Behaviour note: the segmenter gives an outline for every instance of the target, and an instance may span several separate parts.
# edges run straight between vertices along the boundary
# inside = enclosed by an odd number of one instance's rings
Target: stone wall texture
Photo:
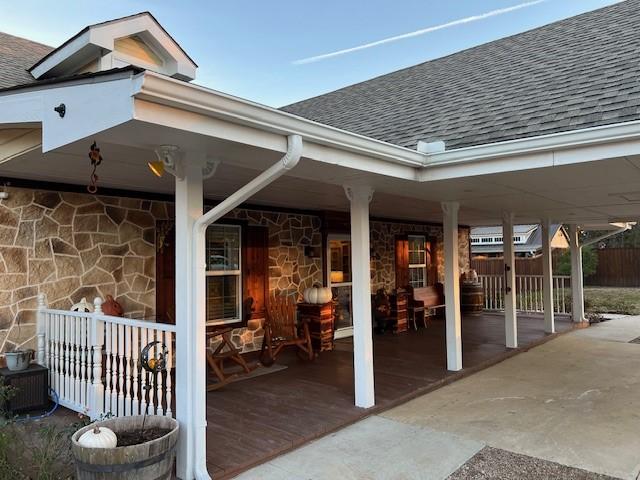
[[[141,199],[15,188],[8,188],[9,198],[0,201],[0,353],[21,346],[35,347],[37,295],[44,293],[49,307],[66,310],[85,297],[91,302],[94,297],[111,295],[124,307],[126,317],[155,319],[155,261],[156,221],[173,218],[173,204]],[[318,216],[245,209],[236,209],[226,217],[242,220],[249,224],[269,227],[269,291],[271,295],[292,295],[299,298],[305,289],[323,282],[323,260],[321,222]],[[401,234],[423,234],[436,240],[439,281],[443,275],[442,228],[438,226],[373,221],[371,225],[372,269],[372,289],[384,288],[395,289],[395,236]],[[263,332],[261,322],[252,321],[248,326],[233,330],[232,339],[244,352],[260,348]],[[469,231],[461,228],[459,239],[461,271],[469,269]],[[313,255],[305,255],[307,246],[312,248]]]
[[[9,198],[0,201],[0,353],[20,346],[35,347],[36,309],[38,295],[43,292],[50,308],[68,309],[84,297],[92,303],[94,297],[112,295],[123,307],[127,316],[138,318],[152,318],[155,314],[155,223],[157,219],[167,219],[170,213],[165,203],[137,199],[97,196],[87,194],[8,188]]]
[[[395,240],[398,235],[423,235],[429,238],[435,239],[435,254],[437,263],[438,281],[443,283],[444,277],[443,231],[441,226],[419,224],[372,221],[370,225],[371,233],[371,246],[374,255],[372,259],[372,292],[380,288],[385,288],[390,291],[396,288],[395,281]],[[466,271],[470,268],[469,229],[465,228],[459,228],[459,266],[461,273]]]

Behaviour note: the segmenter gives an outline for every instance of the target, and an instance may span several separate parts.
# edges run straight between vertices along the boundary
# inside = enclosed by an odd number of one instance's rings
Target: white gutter
[[[609,125],[581,129],[501,142],[461,148],[453,150],[429,154],[427,156],[425,167],[447,164],[451,165],[501,157],[511,156],[578,147],[624,140],[640,138],[640,120]]]
[[[286,135],[299,135],[307,141],[356,153],[406,166],[421,167],[425,162],[425,155],[414,150],[385,142],[309,120],[286,112],[197,85],[173,79],[154,72],[146,71],[138,75],[142,79],[134,86],[133,97],[218,118],[263,130]]]
[[[298,164],[302,154],[303,147],[302,138],[298,135],[289,135],[287,152],[279,161],[196,220],[193,226],[192,235],[193,244],[192,249],[192,281],[193,289],[191,293],[191,299],[194,310],[194,318],[189,319],[194,325],[196,338],[204,338],[206,331],[206,317],[205,304],[202,300],[205,296],[206,281],[205,268],[206,259],[205,254],[204,236],[206,228],[259,191],[270,184]],[[194,466],[196,480],[211,480],[206,465],[206,423],[194,427]],[[206,403],[193,398],[192,403],[192,411],[196,420],[206,419]],[[202,371],[194,377],[194,390],[200,392],[206,392],[206,377]]]
[[[603,240],[619,234],[631,229],[634,223],[624,223],[620,224],[610,224],[613,225],[619,225],[618,228],[612,231],[585,242],[580,245],[580,249],[581,248],[597,243]]]

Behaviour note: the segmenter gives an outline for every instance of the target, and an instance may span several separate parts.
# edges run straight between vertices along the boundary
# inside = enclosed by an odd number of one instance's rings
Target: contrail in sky
[[[474,22],[488,18],[505,14],[514,11],[533,6],[548,1],[546,0],[534,0],[513,6],[495,10],[484,13],[463,18],[442,24],[429,27],[415,31],[387,38],[345,49],[306,58],[291,62],[296,65],[308,64],[354,52],[405,39],[460,25]]]

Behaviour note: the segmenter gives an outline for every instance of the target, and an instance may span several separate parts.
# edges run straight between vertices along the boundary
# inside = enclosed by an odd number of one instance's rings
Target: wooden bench
[[[424,326],[427,326],[426,316],[434,316],[437,312],[437,310],[445,307],[444,289],[442,283],[438,283],[431,286],[418,288],[406,287],[409,294],[409,318],[413,323],[414,327],[417,331],[417,324],[416,319],[419,315],[422,318]]]

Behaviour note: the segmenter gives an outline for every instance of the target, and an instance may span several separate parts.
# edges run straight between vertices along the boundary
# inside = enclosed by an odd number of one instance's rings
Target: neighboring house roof
[[[515,253],[523,253],[536,252],[542,248],[542,228],[538,225],[514,225],[514,234],[521,234],[529,232],[533,226],[534,229],[527,239],[525,243],[514,244],[514,249]],[[487,244],[479,244],[475,243],[471,245],[472,254],[503,253],[503,243]],[[494,226],[492,227],[475,227],[471,229],[471,239],[481,234],[484,235],[491,233],[502,236],[502,226]],[[565,235],[561,224],[552,224],[550,230],[551,238],[555,238],[558,233]]]
[[[473,227],[471,230],[471,237],[486,235],[502,235],[502,226],[498,225],[497,226],[493,226]],[[525,224],[521,225],[514,225],[513,229],[515,234],[526,234],[536,229],[540,226],[536,224]]]
[[[33,41],[0,32],[0,89],[35,82],[35,80],[28,70],[35,62],[53,50],[53,48]]]
[[[284,107],[285,111],[336,127],[409,148],[415,148],[419,140],[431,141],[442,140],[448,149],[491,143],[640,119],[640,0],[628,0],[623,2],[407,68]]]

